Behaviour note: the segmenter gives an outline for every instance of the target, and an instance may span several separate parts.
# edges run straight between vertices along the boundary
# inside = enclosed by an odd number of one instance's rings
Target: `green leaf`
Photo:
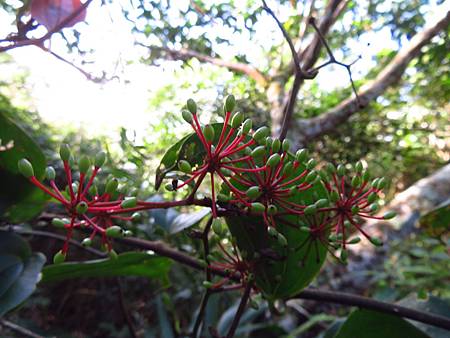
[[[83,262],[71,262],[54,265],[49,265],[42,270],[43,275],[42,282],[51,282],[74,278],[93,277],[130,276],[140,276],[150,278],[162,279],[165,284],[168,281],[167,276],[171,263],[169,259],[142,252],[129,252],[118,255],[116,259],[102,259]]]
[[[450,198],[444,202],[436,208],[421,217],[419,221],[421,226],[425,228],[430,233],[434,235],[440,235],[445,232],[448,231],[450,222]]]
[[[388,314],[373,311],[358,309],[351,313],[334,338],[347,338],[351,337],[364,338],[397,338],[401,337],[416,338],[430,338],[428,335],[418,329],[407,321],[399,317]]]
[[[24,263],[21,273],[11,286],[0,298],[0,316],[4,315],[7,312],[19,305],[33,293],[40,278],[40,274],[43,266],[45,263],[46,259],[44,255],[40,253],[33,253]]]

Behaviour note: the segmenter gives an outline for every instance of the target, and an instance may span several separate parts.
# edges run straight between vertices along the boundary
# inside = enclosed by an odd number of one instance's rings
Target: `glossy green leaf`
[[[416,338],[430,338],[429,336],[405,320],[400,317],[374,311],[364,310],[358,309],[351,313],[346,321],[342,326],[334,338],[348,338],[352,337],[365,338],[397,338],[401,337]]]
[[[142,252],[128,252],[118,255],[117,259],[102,259],[83,262],[70,262],[54,265],[47,266],[42,270],[43,275],[42,282],[52,282],[75,278],[92,277],[130,276],[139,276],[160,279],[167,283],[167,274],[171,265],[170,259]]]

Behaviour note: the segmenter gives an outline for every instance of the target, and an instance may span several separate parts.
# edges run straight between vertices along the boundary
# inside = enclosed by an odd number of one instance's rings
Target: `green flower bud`
[[[220,237],[222,237],[223,236],[225,231],[224,227],[222,223],[219,219],[214,219],[212,223],[212,229],[215,234]]]
[[[286,139],[284,139],[282,144],[282,148],[283,152],[288,152],[290,148],[290,141]]]
[[[225,168],[220,168],[221,173],[225,176],[228,177],[229,177],[233,176],[233,172],[229,169]]]
[[[45,175],[47,179],[51,181],[55,180],[56,176],[56,172],[54,168],[52,166],[48,166],[45,171]]]
[[[262,203],[258,202],[253,202],[255,203],[251,203],[251,211],[254,212],[263,212],[265,211],[265,207]]]
[[[70,147],[66,144],[62,144],[60,148],[60,157],[62,161],[69,161],[70,156],[71,158],[71,154]]]
[[[381,239],[376,237],[370,237],[369,240],[374,246],[378,246],[379,247],[383,245],[383,243]]]
[[[84,214],[88,209],[88,204],[86,202],[82,201],[78,203],[76,207],[76,210],[78,214]]]
[[[135,197],[129,197],[125,199],[121,202],[121,208],[123,209],[134,208],[137,204],[137,198]]]
[[[300,226],[299,230],[302,232],[309,233],[311,232],[311,229],[307,226]]]
[[[231,126],[233,129],[237,129],[242,123],[244,119],[244,117],[243,113],[239,112],[236,112],[233,116],[231,120]]]
[[[360,237],[356,237],[352,238],[352,239],[348,241],[348,244],[356,244],[360,242],[361,241]]]
[[[326,166],[326,170],[330,175],[336,172],[336,170],[335,166],[331,163],[327,163]]]
[[[304,214],[307,215],[311,215],[316,213],[317,211],[317,207],[313,204],[308,206],[304,209]]]
[[[381,177],[377,185],[377,189],[382,190],[380,189],[384,189],[387,183],[387,180],[383,177],[382,179]]]
[[[92,244],[92,240],[89,238],[85,238],[81,243],[82,246],[86,247],[90,247]]]
[[[270,215],[275,215],[278,211],[277,207],[274,205],[272,204],[268,206],[267,210],[267,214]]]
[[[60,264],[64,262],[66,258],[66,254],[61,251],[63,250],[59,250],[54,256],[53,259],[53,263],[56,264]]]
[[[78,162],[79,173],[86,174],[90,167],[90,161],[88,157],[84,155],[85,156],[81,156]]]
[[[332,190],[330,194],[330,200],[332,203],[336,203],[339,199],[339,194],[336,190]]]
[[[346,263],[348,258],[348,251],[346,250],[341,250],[340,257],[341,261],[344,263]]]
[[[57,228],[65,228],[65,224],[66,224],[63,220],[58,218],[54,218],[52,221],[52,225],[56,227]]]
[[[203,133],[205,138],[207,142],[211,143],[214,139],[215,131],[214,133],[214,128],[210,125],[206,125],[203,129]]]
[[[308,153],[307,149],[301,149],[296,152],[296,156],[295,157],[297,162],[302,163],[305,161],[308,155]]]
[[[293,163],[290,161],[284,165],[283,172],[282,172],[284,177],[285,176],[286,178],[292,175],[294,171],[293,167]]]
[[[377,188],[378,184],[378,182],[381,180],[378,178],[376,178],[372,181],[371,186],[371,187],[376,188]]]
[[[234,110],[236,102],[235,97],[232,95],[228,95],[225,100],[225,108],[226,112],[232,112]]]
[[[272,138],[273,137],[267,136],[265,140],[265,142],[263,142],[261,141],[262,144],[265,144],[266,147],[269,151],[272,147],[272,145],[274,141]]]
[[[368,182],[370,178],[370,174],[368,170],[364,170],[366,171],[363,171],[362,176],[361,175],[363,182]]]
[[[355,171],[358,173],[362,173],[363,169],[363,165],[361,161],[358,161],[355,165]]]
[[[252,128],[252,120],[250,119],[246,119],[243,124],[242,127],[242,133],[245,135],[247,135],[250,131]]]
[[[112,260],[116,260],[118,257],[118,255],[115,250],[111,249],[108,253],[109,258]]]
[[[259,158],[263,157],[263,156],[266,152],[266,150],[264,146],[258,146],[251,152],[250,156],[256,159]]]
[[[94,162],[94,166],[97,168],[99,168],[103,166],[106,160],[106,153],[103,151],[101,151],[96,154]]]
[[[332,242],[336,242],[337,240],[337,235],[335,234],[331,234],[328,238],[329,241]]]
[[[339,166],[338,164],[337,171],[338,176],[344,176],[346,172],[346,169],[344,165],[340,164]]]
[[[125,230],[123,234],[125,238],[126,237],[131,237],[133,234],[134,233],[130,230]]]
[[[360,209],[358,206],[354,205],[353,207],[352,205],[351,211],[354,216],[356,214],[359,213]]]
[[[18,169],[21,174],[27,178],[35,177],[34,176],[34,170],[32,164],[26,159],[22,159],[18,161]]]
[[[255,199],[259,197],[261,194],[261,192],[258,186],[253,186],[247,189],[246,194],[250,199]]]
[[[367,200],[369,203],[373,203],[374,202],[378,199],[378,197],[377,193],[373,192],[369,194],[367,198]]]
[[[105,189],[105,191],[108,195],[112,195],[117,191],[118,185],[118,180],[115,178],[114,178],[107,182]]]
[[[360,186],[361,182],[361,180],[360,176],[354,176],[351,181],[351,186],[354,188],[356,188]]]
[[[192,172],[192,168],[189,162],[185,160],[181,160],[178,162],[178,166],[179,170],[185,173],[190,174]]]
[[[166,183],[164,187],[165,189],[166,190],[171,192],[175,190],[172,184],[173,183]]]
[[[281,147],[281,141],[278,139],[274,139],[271,146],[272,150],[273,153],[277,153],[280,149]]]
[[[312,159],[311,159],[307,162],[306,167],[306,169],[310,170],[314,169],[317,164],[316,160]]]
[[[321,169],[318,173],[323,182],[328,182],[332,179],[331,178],[327,172],[322,170]]]
[[[393,218],[396,217],[397,213],[396,212],[391,210],[392,211],[389,211],[383,215],[383,219],[388,220]]]
[[[188,110],[182,110],[182,116],[185,121],[189,124],[191,124],[193,121],[193,117],[192,113]]]
[[[251,299],[250,298],[249,304],[252,309],[257,310],[259,309],[259,305],[258,304],[255,300]]]
[[[280,162],[281,158],[279,154],[277,153],[273,154],[272,154],[267,161],[267,165],[272,168],[276,167]]]
[[[268,127],[264,126],[259,128],[254,132],[253,137],[253,139],[258,142],[268,136],[269,132],[269,131]]]
[[[281,246],[286,247],[288,246],[288,242],[285,236],[280,233],[278,233],[277,240],[278,242]]]
[[[196,114],[197,112],[197,107],[196,102],[192,99],[188,99],[186,105],[186,106],[188,110],[191,114]]]
[[[133,222],[135,223],[140,221],[142,218],[142,217],[141,213],[137,212],[136,212],[131,215],[132,221]]]
[[[107,228],[105,231],[106,236],[114,238],[118,238],[123,236],[123,230],[120,226],[114,225],[112,226]]]
[[[369,208],[371,213],[374,213],[378,211],[379,209],[379,205],[376,203],[372,203]]]
[[[328,199],[318,199],[320,200],[316,201],[314,205],[317,207],[315,208],[322,208],[328,206],[329,202]]]
[[[268,229],[268,233],[271,237],[276,238],[278,235],[278,231],[273,227],[269,226]]]
[[[213,285],[213,283],[208,281],[203,281],[202,285],[203,285],[204,288],[208,289],[212,287]]]
[[[231,199],[231,197],[221,193],[220,192],[217,196],[217,201],[225,203],[230,201]]]
[[[317,172],[314,170],[309,173],[308,174],[306,177],[305,181],[309,183],[313,182],[316,178],[317,176]]]

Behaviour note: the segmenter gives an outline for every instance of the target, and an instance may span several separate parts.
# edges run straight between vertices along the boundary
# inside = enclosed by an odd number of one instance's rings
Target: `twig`
[[[121,281],[120,277],[116,277],[116,282],[118,289],[118,293],[120,306],[123,314],[124,318],[126,321],[130,334],[132,338],[137,338],[137,335],[131,318],[127,310],[124,298],[123,290]]]
[[[32,338],[44,338],[46,337],[36,334],[29,330],[9,321],[4,319],[0,319],[0,325],[5,327],[20,334],[22,336],[24,336]]]
[[[207,265],[205,266],[206,281],[211,282],[212,276],[211,270],[209,265],[210,263],[208,258],[209,252],[209,242],[208,237],[211,226],[214,219],[213,217],[209,217],[208,221],[202,234],[204,260]],[[201,324],[203,320],[205,310],[211,294],[209,287],[205,292],[200,305],[200,309],[195,322],[192,333],[192,338],[196,338]]]
[[[311,289],[306,289],[301,292],[292,298],[309,299],[309,300],[322,301],[345,305],[356,306],[362,308],[379,311],[384,313],[388,313],[393,315],[402,317],[428,324],[448,330],[450,330],[450,318],[439,315],[429,313],[416,310],[395,304],[387,303],[365,297],[339,292],[326,291]]]
[[[230,338],[234,337],[235,332],[238,326],[250,296],[250,293],[253,286],[253,279],[252,279],[247,282],[245,289],[235,316],[232,322],[226,338]]]

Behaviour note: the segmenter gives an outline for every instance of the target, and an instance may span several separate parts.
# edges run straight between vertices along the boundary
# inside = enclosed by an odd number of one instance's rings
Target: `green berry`
[[[369,207],[371,213],[374,213],[378,211],[379,209],[379,205],[376,203],[372,203]]]
[[[263,157],[263,156],[266,152],[266,150],[264,146],[258,146],[251,152],[250,156],[256,159],[259,158]]]
[[[181,160],[178,162],[178,166],[179,170],[185,173],[190,174],[192,172],[192,168],[189,162],[185,160]]]
[[[101,151],[96,154],[94,162],[94,166],[97,168],[99,168],[103,166],[106,160],[106,153],[103,151]]]
[[[378,199],[378,197],[377,193],[373,192],[369,194],[367,198],[367,200],[369,203],[373,203],[374,202]]]
[[[92,240],[90,238],[86,238],[81,242],[81,246],[82,245],[85,247],[90,247],[92,244]]]
[[[308,153],[307,149],[301,149],[296,152],[296,156],[295,157],[297,162],[302,163],[305,161],[308,155]]]
[[[278,139],[274,139],[271,146],[272,150],[273,153],[277,153],[281,148],[281,141]]]
[[[113,195],[117,190],[119,181],[115,178],[114,178],[107,182],[105,189],[105,192],[109,195]]]
[[[258,202],[253,202],[255,203],[251,203],[251,211],[256,212],[263,212],[265,211],[265,207],[262,203]]]
[[[34,170],[32,164],[26,159],[22,159],[18,161],[18,169],[21,174],[27,178],[35,177],[34,176]]]
[[[45,171],[45,175],[47,179],[51,181],[55,180],[56,176],[56,172],[54,168],[52,166],[48,166]]]
[[[362,176],[361,175],[363,182],[368,182],[370,178],[370,174],[368,170],[364,170],[366,171],[363,171]]]
[[[293,171],[294,171],[293,164],[290,160],[289,162],[288,162],[284,165],[283,172],[282,172],[284,177],[285,176],[286,178],[292,175]]]
[[[284,141],[283,139],[282,148],[283,152],[288,152],[290,148],[290,141],[286,139]]]
[[[225,100],[225,108],[226,112],[232,112],[234,110],[236,102],[235,97],[232,95],[228,95]]]
[[[352,205],[351,211],[354,216],[356,214],[359,213],[360,209],[358,206],[354,205],[353,207]]]
[[[65,228],[65,224],[66,224],[63,220],[58,218],[54,218],[52,221],[52,225],[56,227],[57,228]]]
[[[138,212],[136,212],[131,215],[132,222],[137,223],[135,222],[139,222],[142,218],[142,215]]]
[[[247,135],[250,131],[252,128],[252,120],[250,119],[246,119],[243,124],[242,127],[242,133],[245,135]]]
[[[105,232],[106,236],[114,238],[122,237],[123,235],[123,230],[120,226],[114,225],[105,230]]]
[[[231,199],[231,197],[221,193],[220,192],[217,196],[217,200],[220,202],[221,202],[225,203],[230,201]]]
[[[261,194],[261,192],[258,186],[252,186],[246,191],[246,195],[251,199],[255,199],[259,197]]]
[[[336,172],[336,170],[335,166],[331,163],[327,163],[326,167],[326,171],[330,174],[332,174]]]
[[[212,229],[217,236],[221,237],[224,235],[225,229],[222,223],[219,219],[214,219],[212,225]]]
[[[264,126],[259,128],[254,132],[253,137],[253,139],[258,142],[263,139],[269,135],[269,131],[268,127]]]
[[[206,125],[203,129],[203,133],[205,138],[207,142],[211,143],[214,139],[215,131],[214,133],[214,128],[210,125]]]
[[[79,173],[86,174],[90,167],[90,162],[89,158],[85,155],[83,156],[81,156],[78,162]]]
[[[66,258],[66,254],[61,251],[63,250],[59,250],[54,256],[53,259],[53,263],[56,264],[60,264],[64,262]]]
[[[341,261],[345,263],[347,262],[348,256],[348,251],[346,250],[341,250],[340,257]]]
[[[337,202],[339,199],[339,194],[336,190],[332,190],[330,194],[330,201],[333,203]]]
[[[281,158],[279,154],[277,153],[273,154],[272,154],[267,161],[267,165],[272,168],[276,167],[280,162]]]
[[[182,110],[182,116],[185,121],[189,124],[191,124],[193,121],[193,117],[192,113],[188,110]]]
[[[233,129],[237,129],[242,123],[244,119],[244,117],[243,113],[239,112],[236,112],[233,116],[231,120],[231,126]]]
[[[383,219],[388,220],[393,218],[396,217],[397,213],[396,212],[391,210],[392,211],[389,211],[383,215]]]
[[[208,281],[203,281],[202,285],[203,285],[204,288],[208,289],[212,287],[213,285],[213,283]]]
[[[306,169],[310,170],[314,169],[317,164],[316,160],[312,159],[311,159],[307,162],[306,167]]]
[[[70,157],[71,157],[71,153],[70,148],[67,144],[62,144],[60,148],[60,156],[61,160],[65,162],[65,161],[69,161]]]
[[[197,107],[196,102],[192,99],[188,99],[187,102],[186,106],[188,110],[191,114],[196,114],[197,112]]]
[[[304,214],[307,215],[311,215],[316,213],[317,212],[317,208],[314,204],[312,205],[307,206],[304,210]]]
[[[348,241],[348,244],[356,244],[360,242],[361,241],[360,237],[356,237],[352,238],[352,239]]]
[[[137,204],[137,198],[135,197],[129,197],[125,199],[121,202],[121,208],[123,209],[134,208]]]
[[[316,178],[317,176],[317,172],[314,170],[309,173],[308,174],[305,179],[306,182],[309,183],[313,182]]]
[[[164,187],[165,189],[166,190],[171,192],[175,190],[172,184],[173,183],[166,183]]]
[[[268,229],[268,233],[271,237],[276,238],[278,235],[278,231],[273,227],[269,226]]]
[[[373,188],[377,188],[378,184],[378,183],[380,180],[379,178],[376,178],[372,181],[371,185]]]
[[[134,233],[130,230],[125,230],[123,234],[125,237],[131,237],[133,234]]]
[[[380,180],[379,180],[377,185],[377,189],[382,190],[380,189],[384,189],[387,183],[387,180],[383,177],[384,178],[380,178]]]
[[[361,182],[361,180],[360,176],[354,176],[351,181],[351,186],[354,188],[356,188],[360,186]]]

